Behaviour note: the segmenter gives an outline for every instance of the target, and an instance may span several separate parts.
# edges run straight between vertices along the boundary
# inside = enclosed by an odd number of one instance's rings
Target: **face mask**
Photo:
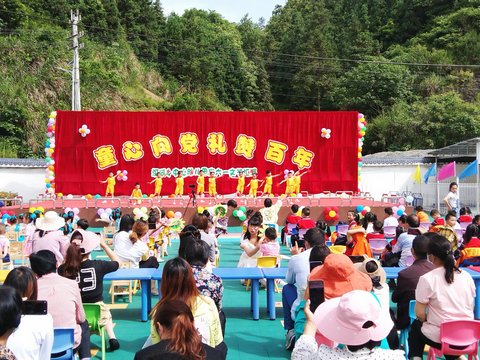
[[[429,256],[427,254],[427,261],[432,264],[434,263],[431,261]]]

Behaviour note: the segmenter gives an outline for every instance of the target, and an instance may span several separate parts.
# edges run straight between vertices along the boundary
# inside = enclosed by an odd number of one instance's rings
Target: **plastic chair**
[[[278,262],[277,256],[262,256],[257,258],[257,267],[262,268],[272,268],[277,266],[277,260]],[[247,282],[246,291],[250,290],[249,289],[250,283],[250,279],[249,278]],[[277,285],[275,282],[275,292],[279,293],[279,290]]]
[[[18,233],[15,231],[7,231],[5,235],[8,240],[11,241],[17,241],[18,239]]]
[[[115,231],[115,227],[113,226],[107,226],[109,227],[104,227],[103,233],[104,233],[105,238],[113,238]]]
[[[478,359],[478,342],[480,339],[480,322],[473,320],[454,320],[443,322],[440,327],[440,335],[441,349],[430,347],[427,358],[427,360],[434,360],[438,357],[442,357],[444,354],[449,355],[468,355],[468,359]],[[462,347],[462,349],[451,348],[453,346],[458,347]]]
[[[52,348],[51,353],[51,359],[62,360],[72,360],[76,358],[73,352],[74,340],[74,328],[54,328],[54,339]]]
[[[373,238],[368,241],[372,252],[373,256],[380,256],[383,252],[388,243],[388,240],[386,239],[382,239],[378,238],[378,239]]]
[[[396,226],[384,226],[384,237],[387,239],[391,239],[395,238],[396,234]]]
[[[428,231],[431,225],[431,223],[429,222],[421,222],[420,224],[420,228],[423,228]]]
[[[342,236],[346,236],[346,235],[349,227],[350,226],[342,224],[344,225],[338,225],[337,230],[338,235]]]
[[[17,241],[11,241],[10,244],[9,252],[10,258],[10,262],[14,265],[15,265],[15,261],[20,261],[20,264],[23,265],[25,264],[26,260],[23,253],[23,242]]]
[[[463,231],[464,233],[465,231],[469,224],[470,226],[471,222],[460,222],[459,224],[460,226]]]
[[[130,304],[132,301],[133,288],[132,287],[132,280],[113,280],[111,284],[109,291],[111,295],[111,303],[114,304],[114,299],[115,295],[128,295]],[[119,261],[119,268],[125,269],[131,267],[130,261]]]
[[[291,235],[292,234],[292,230],[296,228],[297,224],[287,223],[286,228],[286,233],[287,235]]]
[[[400,330],[399,344],[400,348],[403,343],[404,346],[405,356],[407,360],[408,360],[409,345],[408,344],[408,335],[410,331],[410,326],[405,329]],[[415,310],[414,312],[415,304],[415,300],[411,300],[409,304],[409,310],[410,324],[416,319]]]
[[[102,360],[105,360],[106,342],[105,328],[100,326],[98,322],[100,318],[101,314],[101,308],[99,304],[92,304],[84,303],[83,306],[85,313],[86,320],[88,321],[89,325],[90,334],[98,334],[101,338],[101,346]]]
[[[299,229],[298,233],[300,241],[301,240],[303,239],[305,234],[309,229]]]

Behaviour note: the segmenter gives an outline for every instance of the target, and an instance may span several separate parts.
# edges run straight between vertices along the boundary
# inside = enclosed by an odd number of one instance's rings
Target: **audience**
[[[377,217],[374,213],[370,212],[366,212],[362,220],[362,226],[365,230],[367,234],[373,232],[374,230],[373,225],[376,220],[377,222]]]
[[[445,221],[444,220],[441,216],[439,211],[435,209],[434,209],[430,211],[430,216],[434,219],[431,224],[429,231],[438,231],[436,230],[432,230],[432,226],[434,228],[439,226],[443,226],[445,225]]]
[[[461,223],[471,223],[473,219],[472,218],[471,214],[471,209],[468,207],[462,207],[459,212],[460,216],[459,215],[458,222]]]
[[[455,227],[457,223],[456,218],[456,213],[453,211],[449,211],[446,216],[445,219],[445,224],[443,227],[439,227],[437,233],[442,236],[444,237],[451,242],[453,250],[455,251],[457,249],[458,245],[458,240],[459,242],[458,236],[455,230]]]
[[[221,352],[225,358],[227,351],[226,345],[223,341],[222,331],[217,308],[213,300],[209,297],[201,295],[196,285],[192,270],[189,264],[181,258],[177,257],[166,262],[163,271],[161,285],[161,293],[162,297],[152,310],[152,318],[156,318],[156,313],[163,303],[169,300],[180,300],[186,303],[191,310],[195,319],[194,324],[202,338],[202,342],[212,347],[216,347]],[[159,343],[161,334],[157,332],[156,324],[152,321],[151,328],[151,332],[152,344]]]
[[[301,212],[301,218],[298,222],[297,227],[299,229],[309,229],[315,227],[315,223],[310,217],[310,208],[308,207],[304,207]]]
[[[428,249],[428,258],[436,268],[420,277],[415,294],[416,301],[415,308],[416,320],[412,323],[409,338],[409,357],[415,360],[422,359],[425,344],[440,349],[440,324],[446,320],[473,320],[473,311],[475,292],[475,287],[472,277],[465,271],[460,270],[456,267],[451,243],[441,235],[435,234],[430,238]],[[444,355],[447,360],[456,359],[458,356]]]
[[[86,321],[79,288],[75,280],[68,279],[61,276],[56,273],[56,261],[55,254],[48,250],[43,250],[30,254],[30,261],[32,269],[38,278],[38,300],[47,300],[48,308],[48,313],[52,316],[54,327],[65,327],[74,328],[74,351],[78,353],[80,360],[85,359],[90,359],[90,335],[88,322]]]
[[[155,331],[159,336],[159,342],[153,345],[147,347],[139,351],[135,355],[134,360],[167,359],[206,360],[221,360],[226,357],[218,350],[202,342],[202,339],[195,327],[192,311],[186,303],[180,300],[166,300],[157,306],[152,321]]]
[[[9,250],[10,242],[9,244],[9,239],[5,236],[6,232],[6,228],[5,224],[1,223],[0,224],[0,258],[4,264],[10,262]]]
[[[110,351],[116,351],[119,347],[119,343],[114,333],[111,313],[109,309],[103,302],[103,279],[106,274],[115,271],[119,268],[119,257],[103,242],[101,242],[98,235],[90,231],[86,231],[79,229],[72,233],[71,239],[71,243],[68,249],[64,264],[60,265],[58,269],[58,274],[73,280],[77,280],[81,293],[83,303],[95,303],[100,305],[101,309],[101,315],[99,321],[99,325],[105,328],[109,339]],[[90,253],[100,245],[112,261],[96,260],[90,260]]]
[[[398,273],[397,285],[391,296],[392,302],[397,303],[397,311],[395,325],[398,330],[409,328],[410,324],[409,309],[409,304],[411,300],[415,300],[415,291],[420,277],[433,269],[434,265],[427,260],[427,255],[430,238],[433,233],[427,233],[423,235],[417,235],[412,242],[412,249],[411,251],[414,258],[414,261],[412,265]],[[398,337],[396,333],[389,339],[389,344],[398,344]]]
[[[282,229],[281,234],[281,239],[282,245],[286,245],[287,243],[286,239],[287,229],[288,224],[298,224],[298,222],[301,218],[298,214],[299,207],[297,204],[293,204],[290,208],[291,211],[287,217],[285,223],[285,227]]]
[[[284,328],[287,332],[286,339],[286,348],[292,350],[295,340],[294,330],[295,314],[295,310],[304,296],[307,285],[307,280],[310,273],[310,267],[309,260],[313,247],[319,245],[325,245],[325,234],[319,228],[312,228],[307,231],[304,237],[305,241],[305,251],[297,253],[298,249],[293,248],[292,256],[289,261],[288,268],[285,280],[287,284],[284,285],[282,291],[282,303],[284,318]]]
[[[347,239],[346,246],[345,255],[366,255],[371,258],[373,256],[369,245],[366,239],[366,229],[367,225],[365,221],[363,226],[358,225],[358,221],[359,217],[355,211],[349,211],[347,214],[347,218],[350,222],[349,224],[349,228],[347,231]],[[353,221],[352,218],[352,213],[353,215]]]
[[[383,225],[386,226],[395,226],[395,227],[399,225],[398,221],[393,215],[393,211],[392,207],[385,207],[384,211],[387,216],[384,220]]]
[[[308,301],[304,309],[307,320],[303,334],[299,339],[292,353],[291,360],[316,359],[320,360],[335,359],[357,359],[390,360],[404,360],[403,350],[388,350],[379,348],[381,342],[391,330],[393,323],[389,316],[383,311],[376,297],[371,292],[356,290],[344,294],[340,297],[325,300],[313,314],[310,310],[310,302]],[[337,342],[346,345],[342,348],[337,347],[333,348],[322,344],[318,346],[315,337],[317,330],[325,337],[331,341]]]
[[[279,259],[280,253],[280,245],[277,241],[277,233],[274,227],[267,227],[265,230],[264,235],[265,233],[264,239],[260,246],[260,249],[262,256],[275,256]]]
[[[247,230],[242,240],[241,239],[240,247],[243,251],[241,255],[237,267],[256,267],[257,263],[257,258],[261,256],[260,245],[262,244],[263,238],[262,234],[259,231],[261,226],[263,222],[262,215],[257,211],[250,219],[248,223]]]
[[[423,209],[423,207],[419,205],[415,207],[416,214],[419,219],[419,223],[429,223],[430,221],[429,217]]]
[[[383,225],[381,221],[377,220],[373,223],[373,232],[369,233],[367,233],[366,238],[369,242],[370,239],[382,239],[384,238],[383,229]]]
[[[282,202],[283,196],[277,200],[275,204],[272,205],[272,201],[269,197],[264,200],[264,208],[263,208],[259,210],[263,217],[263,223],[267,225],[276,225],[278,221],[278,214],[282,205]]]
[[[32,236],[32,252],[38,252],[42,250],[49,250],[55,255],[57,263],[62,263],[66,253],[69,243],[62,230],[58,230],[65,226],[65,218],[59,217],[57,213],[53,211],[47,211],[43,217],[37,219],[35,224],[37,229]]]
[[[419,228],[419,218],[415,215],[411,214],[406,218],[407,226],[407,232],[400,234],[396,243],[392,250],[393,254],[400,254],[398,262],[398,266],[403,267],[407,266],[407,259],[412,256],[411,250],[414,237],[419,234],[424,230]]]
[[[189,243],[194,240],[201,240],[201,234],[200,232],[195,225],[190,224],[185,226],[182,230],[179,235],[180,240],[178,252],[178,256],[185,259],[186,257],[186,253],[185,255],[186,248]]]
[[[225,315],[222,309],[223,287],[222,279],[208,271],[206,268],[208,262],[209,246],[203,241],[193,240],[186,246],[186,257],[185,259],[189,264],[191,266],[197,287],[201,295],[211,298],[215,303],[219,312],[219,316],[223,334],[224,334],[225,324]]]
[[[21,320],[22,304],[22,299],[16,290],[7,286],[0,286],[0,359],[5,360],[17,360],[17,358],[6,345],[10,336],[19,325]],[[23,360],[22,358],[18,358],[18,360]]]
[[[211,263],[215,263],[216,238],[215,235],[207,233],[209,225],[208,217],[202,214],[195,213],[192,219],[192,223],[200,232],[201,240],[205,242],[209,247],[209,259]]]
[[[461,250],[465,248],[480,248],[480,241],[479,237],[480,233],[480,229],[478,225],[474,224],[469,224],[465,230],[465,232],[462,239],[462,243],[460,247],[457,249]]]
[[[27,360],[49,360],[50,358],[54,336],[52,315],[48,314],[25,314],[21,316],[21,320],[19,326],[9,337],[7,343],[7,348],[11,350],[18,359]],[[18,293],[23,301],[36,301],[38,292],[37,287],[37,281],[33,272],[29,267],[21,266],[10,271],[5,280],[4,285],[14,288]]]

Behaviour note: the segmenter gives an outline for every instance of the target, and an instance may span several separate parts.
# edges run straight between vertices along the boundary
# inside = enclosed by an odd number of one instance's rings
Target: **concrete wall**
[[[20,197],[21,195],[26,203],[30,199],[38,198],[38,194],[43,194],[45,190],[45,168],[10,167],[0,167],[0,191],[16,192]]]

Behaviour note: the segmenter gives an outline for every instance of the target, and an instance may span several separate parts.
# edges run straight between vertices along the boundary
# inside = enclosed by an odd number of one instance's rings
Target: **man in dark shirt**
[[[415,291],[420,277],[426,273],[434,269],[434,265],[427,260],[427,253],[429,241],[429,234],[415,236],[412,246],[412,253],[415,259],[414,263],[412,265],[398,273],[397,287],[392,294],[392,301],[397,303],[397,312],[396,325],[397,329],[405,329],[410,325],[409,308],[409,303],[411,300],[415,300]]]

